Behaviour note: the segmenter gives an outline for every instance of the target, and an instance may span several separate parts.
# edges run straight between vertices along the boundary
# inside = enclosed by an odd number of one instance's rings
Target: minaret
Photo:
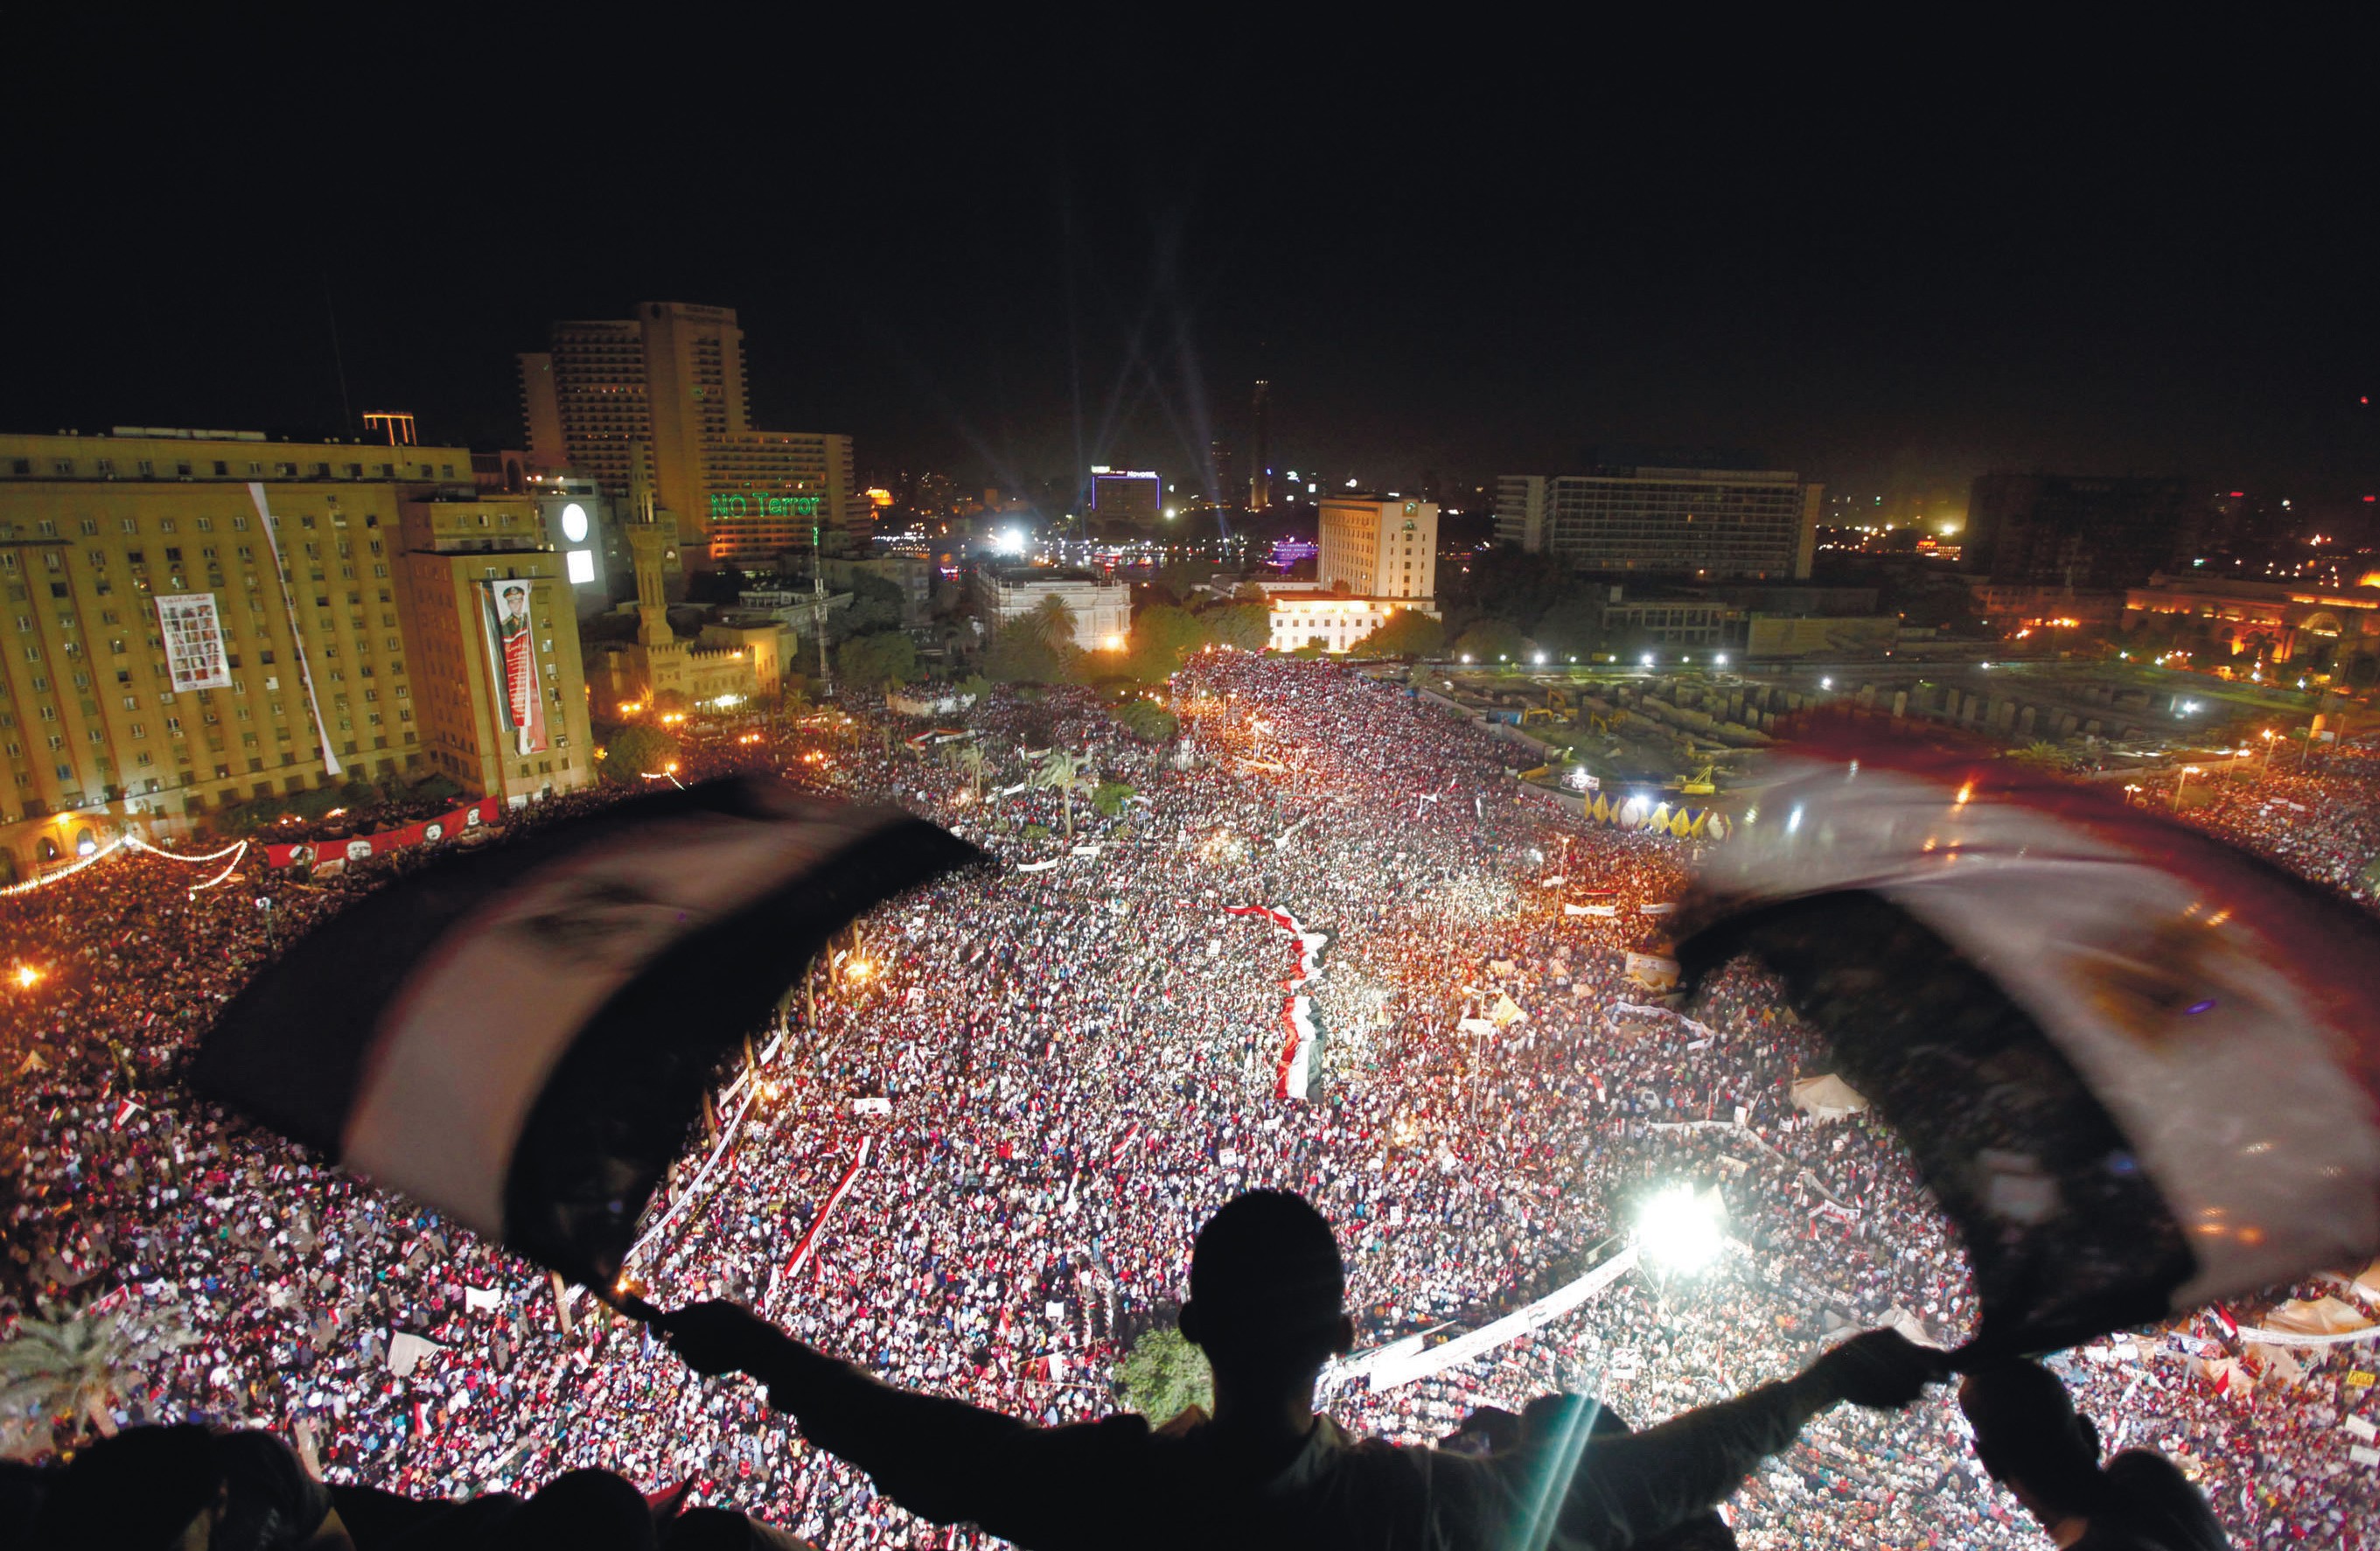
[[[1262,512],[1271,505],[1272,483],[1269,440],[1269,380],[1259,379],[1255,382],[1253,399],[1253,440],[1249,506],[1251,511]]]
[[[675,638],[668,621],[663,588],[663,570],[667,536],[654,518],[649,502],[636,518],[624,524],[633,554],[638,616],[638,641],[648,649],[674,645]]]

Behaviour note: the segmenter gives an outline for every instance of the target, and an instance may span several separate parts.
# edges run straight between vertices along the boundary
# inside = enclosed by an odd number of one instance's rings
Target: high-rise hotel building
[[[815,528],[822,543],[865,548],[873,512],[856,477],[850,437],[841,434],[757,430],[750,422],[743,332],[732,309],[668,302],[646,302],[628,320],[561,321],[551,325],[548,349],[519,357],[524,409],[532,460],[547,471],[567,470],[595,480],[614,498],[649,488],[659,508],[674,517],[695,565],[763,560],[786,548],[808,548]]]
[[[560,568],[528,498],[477,501],[464,448],[271,442],[259,433],[123,429],[109,436],[0,435],[0,875],[26,873],[72,855],[79,841],[136,823],[167,835],[243,802],[364,778],[445,769],[480,794],[526,797],[586,780],[589,752],[575,618],[566,599],[547,611],[533,581],[511,617],[492,585]],[[465,513],[476,537],[522,532],[535,554],[474,553],[463,560],[479,589],[436,597],[409,582],[407,509],[427,502]],[[450,665],[423,652],[468,626],[500,644]],[[504,759],[471,767],[430,756],[443,747],[510,750]],[[508,697],[526,712],[532,684],[540,705],[528,739],[503,719]],[[493,655],[506,660],[511,680],[450,678]]]
[[[1645,572],[1700,579],[1805,579],[1810,574],[1824,485],[1804,482],[1792,471],[1632,467],[1582,475],[1506,475],[1498,481],[1496,537],[1533,553],[1550,553],[1580,570]]]

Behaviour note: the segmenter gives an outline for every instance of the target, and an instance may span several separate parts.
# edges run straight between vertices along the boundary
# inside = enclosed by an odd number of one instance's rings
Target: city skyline
[[[1030,487],[1105,463],[1195,481],[1220,440],[1248,467],[1253,382],[1269,380],[1273,464],[1385,489],[1456,477],[1475,487],[1517,468],[1584,469],[1606,448],[1802,470],[1838,491],[1959,491],[1986,469],[2171,475],[2325,499],[2380,485],[2380,427],[2367,400],[2374,322],[2355,212],[2332,190],[2320,122],[2237,113],[2209,123],[2148,91],[2068,93],[1989,129],[1943,113],[1892,129],[1889,93],[1857,110],[1754,90],[1718,108],[1649,117],[1649,87],[1571,115],[1392,115],[1351,126],[1296,104],[1093,130],[1048,106],[985,115],[922,95],[892,113],[805,122],[800,178],[757,176],[788,145],[759,99],[661,79],[646,126],[588,154],[546,159],[538,124],[423,115],[407,123],[405,156],[419,191],[290,133],[270,104],[213,97],[159,58],[120,65],[145,114],[97,126],[19,112],[10,138],[61,191],[43,221],[59,239],[11,255],[23,309],[0,396],[0,429],[196,424],[359,436],[366,410],[412,410],[426,439],[499,448],[523,439],[512,363],[562,319],[619,317],[644,300],[734,308],[748,334],[753,422],[852,435],[863,471],[943,469],[965,486]],[[168,122],[203,180],[163,169],[128,198],[120,179]],[[358,66],[375,94],[402,85]],[[674,111],[698,100],[715,126]]]

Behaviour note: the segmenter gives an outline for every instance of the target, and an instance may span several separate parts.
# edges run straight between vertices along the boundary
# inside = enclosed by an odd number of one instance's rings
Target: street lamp
[[[2269,771],[2272,755],[2276,743],[2277,734],[2275,730],[2269,728],[2262,731],[2261,734],[2265,744],[2265,752],[2263,763],[2266,770]]]
[[[2182,794],[2190,776],[2202,773],[2201,768],[2193,765],[2184,765],[2180,769],[2177,783],[2173,805],[2174,809],[2177,813],[2180,810]]]

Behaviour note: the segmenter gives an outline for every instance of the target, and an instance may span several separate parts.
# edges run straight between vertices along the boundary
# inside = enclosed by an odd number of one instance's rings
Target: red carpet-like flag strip
[[[812,1254],[818,1236],[849,1192],[867,1163],[872,1144],[872,1137],[863,1137],[856,1156],[799,1240],[780,1276],[774,1278],[763,1306],[772,1303],[778,1286],[790,1283],[799,1275]]]
[[[1312,1053],[1319,1032],[1313,1016],[1312,1001],[1300,988],[1321,975],[1320,957],[1330,941],[1330,935],[1305,927],[1289,912],[1264,906],[1226,906],[1226,914],[1237,916],[1262,916],[1289,935],[1293,944],[1291,974],[1282,983],[1287,995],[1281,1014],[1285,1037],[1277,1063],[1276,1096],[1281,1098],[1305,1100],[1310,1097]]]

